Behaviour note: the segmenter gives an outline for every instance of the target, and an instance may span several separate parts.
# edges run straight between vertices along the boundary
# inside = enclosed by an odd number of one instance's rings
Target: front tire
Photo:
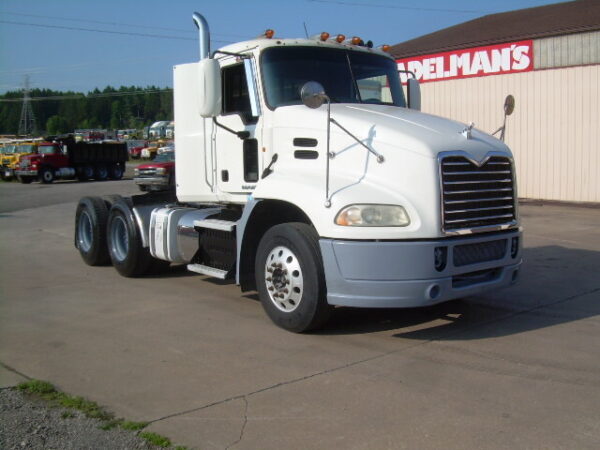
[[[51,184],[54,180],[54,173],[51,167],[43,167],[40,172],[39,177],[41,182],[45,184]]]
[[[143,247],[141,234],[138,228],[131,208],[125,201],[119,200],[112,205],[109,213],[107,227],[107,236],[108,250],[112,263],[115,268],[122,276],[129,277],[136,277],[141,276],[148,272],[153,258],[150,254],[149,249]]]
[[[327,304],[324,272],[317,234],[313,227],[303,223],[287,223],[274,226],[265,233],[258,247],[255,263],[255,275],[260,299],[264,309],[273,322],[280,327],[293,332],[302,332],[314,330],[324,325],[330,316],[332,308]]]
[[[80,200],[76,210],[75,233],[75,245],[85,263],[91,266],[104,265],[110,262],[107,248],[106,237],[106,227],[108,215],[108,210],[104,201],[98,197],[85,197]]]

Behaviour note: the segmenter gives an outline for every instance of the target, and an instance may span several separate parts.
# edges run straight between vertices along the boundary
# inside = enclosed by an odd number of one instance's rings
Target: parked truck
[[[85,262],[91,265],[111,263],[122,276],[137,277],[170,263],[185,264],[188,270],[220,279],[231,278],[245,291],[256,289],[267,315],[280,327],[297,333],[318,328],[326,322],[334,306],[388,308],[425,306],[509,286],[517,280],[521,263],[522,232],[519,225],[514,160],[508,147],[500,140],[467,125],[419,112],[420,92],[416,80],[409,80],[407,101],[403,92],[394,59],[384,51],[363,44],[362,39],[322,34],[312,39],[279,39],[269,29],[263,37],[210,52],[208,23],[196,12],[193,17],[200,34],[200,61],[174,67],[176,193],[171,199],[165,193],[112,198],[83,197],[76,211],[75,244]]]
[[[36,152],[20,158],[19,165],[15,173],[21,183],[28,184],[35,180],[45,183],[51,183],[56,179],[72,179],[76,178],[83,182],[92,179],[99,181],[110,179],[118,180],[122,178],[125,170],[125,164],[128,159],[127,147],[125,143],[98,143],[76,142],[72,136],[57,138],[52,142],[47,142],[42,145],[38,145]]]
[[[5,181],[12,181],[15,176],[15,172],[18,167],[19,163],[21,157],[37,152],[38,146],[46,144],[37,138],[36,140],[18,140],[5,146],[5,150],[2,155],[2,165],[0,169],[0,177]]]

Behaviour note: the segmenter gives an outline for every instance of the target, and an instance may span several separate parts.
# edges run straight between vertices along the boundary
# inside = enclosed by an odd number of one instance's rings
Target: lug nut
[[[273,271],[273,269],[271,268],[267,268],[267,272],[272,273]]]
[[[283,293],[288,294],[289,292],[289,290],[287,289],[283,289]]]
[[[273,291],[274,290],[273,286],[272,286],[268,287],[269,292],[270,291]]]
[[[266,280],[266,281],[271,282],[272,280],[272,278],[271,277],[267,277]]]

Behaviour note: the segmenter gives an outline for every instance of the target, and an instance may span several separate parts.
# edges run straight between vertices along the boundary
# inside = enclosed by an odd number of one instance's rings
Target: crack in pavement
[[[1,366],[7,370],[24,378],[28,380],[32,380],[32,378],[22,373],[8,365],[0,361],[0,366]]]
[[[448,332],[440,336],[422,341],[408,346],[355,361],[311,374],[273,384],[244,394],[240,394],[216,401],[207,404],[199,407],[170,414],[148,421],[149,424],[207,409],[215,406],[224,404],[235,400],[244,399],[248,397],[285,386],[302,382],[317,377],[339,371],[382,358],[394,354],[398,354],[409,350],[419,346],[423,346],[443,339],[454,335],[458,335],[474,329],[480,327],[499,322],[519,315],[528,313],[550,307],[587,295],[600,292],[600,287],[557,300],[546,304],[534,306],[526,309],[509,312],[505,315],[480,322],[472,325],[468,325],[461,329]],[[247,419],[244,424],[244,428],[247,421]]]
[[[234,442],[226,447],[226,450],[228,450],[233,447],[240,443],[243,439],[244,433],[248,420],[248,407],[249,405],[248,400],[246,396],[244,396],[243,399],[245,403],[244,416],[244,421],[241,428],[239,438]]]

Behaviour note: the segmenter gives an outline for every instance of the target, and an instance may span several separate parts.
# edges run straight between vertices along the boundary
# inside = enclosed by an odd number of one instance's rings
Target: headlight
[[[392,226],[404,227],[410,224],[410,219],[406,211],[402,206],[396,205],[357,204],[348,206],[342,209],[337,215],[335,221],[336,225],[347,226],[377,227]]]
[[[164,175],[166,172],[166,168],[162,167],[160,167],[156,169],[156,173],[159,175]]]
[[[139,175],[139,170],[138,168],[134,168],[134,175],[137,175],[135,176]]]

